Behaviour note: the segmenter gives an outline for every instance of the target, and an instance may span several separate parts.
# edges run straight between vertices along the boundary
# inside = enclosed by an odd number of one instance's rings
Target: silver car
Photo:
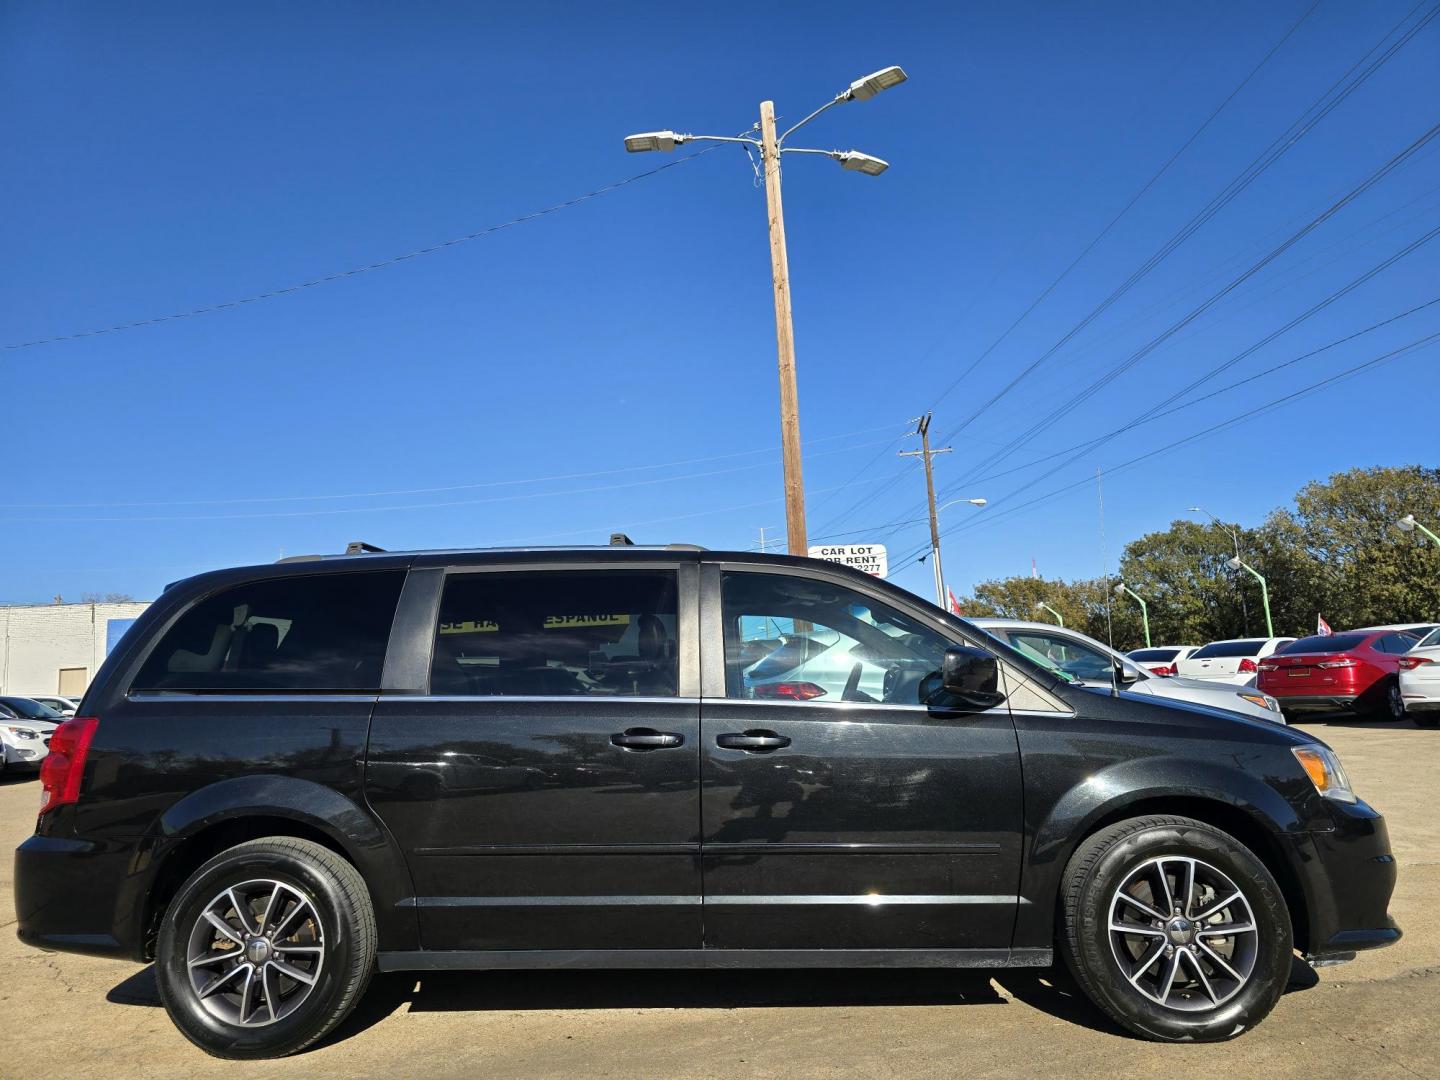
[[[1033,659],[1053,669],[1068,681],[1094,685],[1109,685],[1113,677],[1120,690],[1228,710],[1274,723],[1285,724],[1278,701],[1253,689],[1175,677],[1155,677],[1121,653],[1080,632],[1051,624],[1008,619],[978,618],[969,621]]]

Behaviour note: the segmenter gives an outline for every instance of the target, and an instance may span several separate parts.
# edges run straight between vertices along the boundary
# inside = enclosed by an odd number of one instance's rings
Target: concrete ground
[[[1345,1077],[1440,1077],[1440,817],[1436,805],[1440,734],[1404,724],[1321,723],[1307,725],[1339,750],[1359,793],[1388,816],[1400,878],[1391,910],[1406,933],[1399,945],[1314,974],[1298,963],[1292,987],[1265,1023],[1236,1041],[1206,1046],[1159,1046],[1118,1033],[1059,976],[1049,972],[579,973],[377,977],[356,1012],[320,1047],[292,1059],[243,1065],[246,1076],[535,1077],[885,1076],[926,1077],[1097,1076]],[[157,999],[150,967],[26,949],[13,937],[12,865],[0,860],[0,1076],[82,1078],[235,1076],[236,1066],[205,1056],[174,1031]],[[34,781],[0,780],[0,848],[18,844],[31,829],[38,788]]]

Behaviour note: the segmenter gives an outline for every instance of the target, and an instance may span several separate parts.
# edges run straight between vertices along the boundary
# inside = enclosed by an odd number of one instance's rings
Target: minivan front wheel
[[[168,907],[157,943],[156,974],[161,998],[173,1022],[194,1043],[213,1055],[230,1058],[264,1058],[295,1053],[324,1036],[348,1013],[363,992],[374,964],[376,934],[373,910],[363,880],[352,865],[322,845],[292,837],[271,837],[237,845],[212,858],[184,883]]]
[[[1214,1041],[1234,1037],[1254,1026],[1275,1006],[1289,978],[1292,954],[1292,929],[1281,891],[1265,865],[1233,837],[1199,821],[1182,817],[1150,816],[1117,823],[1085,841],[1070,860],[1063,885],[1061,950],[1078,982],[1096,1004],[1123,1027],[1144,1037],[1165,1041]]]

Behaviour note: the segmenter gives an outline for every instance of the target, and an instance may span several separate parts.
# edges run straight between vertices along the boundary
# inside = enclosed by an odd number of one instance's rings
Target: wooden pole
[[[935,581],[937,606],[948,611],[948,605],[941,558],[937,508],[933,480],[933,455],[950,452],[951,448],[931,449],[928,434],[932,417],[928,412],[918,420],[917,431],[922,440],[922,449],[918,451],[902,451],[899,456],[921,456],[924,464],[931,539],[931,551],[932,569]]]
[[[776,137],[774,102],[766,101],[759,105],[774,296],[780,390],[784,482],[788,547],[790,555],[808,555],[808,545],[804,498],[792,314],[780,178],[780,155]]]

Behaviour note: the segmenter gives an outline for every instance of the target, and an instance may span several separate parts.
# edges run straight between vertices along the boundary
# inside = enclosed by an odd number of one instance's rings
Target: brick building
[[[148,607],[148,602],[119,602],[111,603],[70,603],[0,606],[0,694],[56,694],[75,697],[84,692],[105,657],[139,614]]]

